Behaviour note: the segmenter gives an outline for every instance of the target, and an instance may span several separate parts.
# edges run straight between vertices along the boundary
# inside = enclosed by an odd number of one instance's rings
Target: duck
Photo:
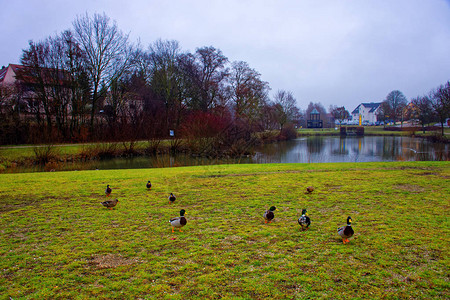
[[[306,189],[307,193],[310,194],[314,191],[314,187],[312,186],[308,186]]]
[[[150,181],[148,181],[146,185],[147,189],[150,190],[152,186],[152,185]]]
[[[347,225],[339,228],[337,230],[338,234],[343,238],[343,244],[349,243],[349,242],[348,238],[352,237],[354,235],[354,231],[351,224],[352,222],[352,218],[349,216],[348,215],[347,221]]]
[[[173,203],[176,199],[175,195],[172,193],[171,192],[168,198],[169,199],[169,203]]]
[[[277,210],[275,206],[271,206],[269,209],[264,212],[263,216],[265,219],[265,223],[271,223],[271,222],[274,218],[274,211]]]
[[[101,204],[109,209],[113,209],[113,207],[115,207],[119,201],[120,200],[116,199],[114,200],[107,200],[103,202],[101,202]]]
[[[303,209],[302,211],[302,215],[298,220],[298,222],[301,226],[303,231],[308,229],[311,223],[310,217],[309,217],[307,213],[307,209]]]
[[[185,226],[187,223],[187,221],[184,215],[186,213],[184,209],[181,209],[180,211],[180,215],[179,217],[171,218],[169,222],[172,226],[172,232],[174,232],[174,228],[178,228],[181,233],[181,227]]]
[[[111,190],[110,185],[107,185],[106,190],[105,188],[105,193],[107,197],[109,197],[112,191],[112,188]]]

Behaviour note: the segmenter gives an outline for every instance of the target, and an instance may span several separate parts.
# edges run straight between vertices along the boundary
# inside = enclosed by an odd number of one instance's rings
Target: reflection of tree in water
[[[383,160],[391,160],[395,157],[396,157],[395,153],[395,149],[397,148],[395,145],[396,143],[393,137],[383,137],[383,145],[382,149],[383,149],[381,156],[382,156]]]
[[[323,151],[324,139],[320,137],[311,137],[307,139],[307,148],[309,153],[312,154],[318,154]]]
[[[294,140],[289,140],[291,141],[285,141],[274,143],[266,144],[260,149],[256,149],[256,151],[260,151],[264,153],[266,155],[273,156],[282,154],[286,153],[290,151],[298,145],[298,142]]]

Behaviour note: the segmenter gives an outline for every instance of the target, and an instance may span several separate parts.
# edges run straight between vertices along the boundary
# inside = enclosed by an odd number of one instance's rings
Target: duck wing
[[[265,215],[263,215],[265,219],[270,220],[272,220],[274,217],[274,213],[272,211],[268,210],[263,214]]]

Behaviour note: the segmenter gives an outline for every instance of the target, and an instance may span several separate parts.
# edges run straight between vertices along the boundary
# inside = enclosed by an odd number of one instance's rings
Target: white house
[[[360,115],[361,117],[361,122],[363,123],[367,123],[371,124],[376,122],[377,120],[377,116],[380,110],[381,103],[376,103],[370,102],[372,103],[362,103],[355,108],[351,114],[353,119],[354,120],[359,121]]]

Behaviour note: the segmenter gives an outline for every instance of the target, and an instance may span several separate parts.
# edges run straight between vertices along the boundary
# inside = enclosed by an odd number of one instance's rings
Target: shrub
[[[79,155],[80,158],[85,160],[92,159],[103,159],[112,158],[116,156],[117,156],[117,144],[115,143],[99,143],[97,144],[90,145],[81,148]]]
[[[296,138],[297,136],[297,132],[295,129],[293,124],[286,124],[281,130],[279,136],[278,135],[278,140],[291,140]]]
[[[59,154],[56,150],[53,145],[49,144],[50,145],[38,146],[34,147],[33,150],[35,156],[34,158],[34,162],[39,164],[43,164],[43,165],[47,163],[51,160],[56,160]]]
[[[192,152],[201,155],[218,151],[220,135],[227,129],[227,125],[231,122],[228,118],[219,116],[211,113],[198,111],[188,116],[180,131],[182,136],[185,138],[187,148]]]

